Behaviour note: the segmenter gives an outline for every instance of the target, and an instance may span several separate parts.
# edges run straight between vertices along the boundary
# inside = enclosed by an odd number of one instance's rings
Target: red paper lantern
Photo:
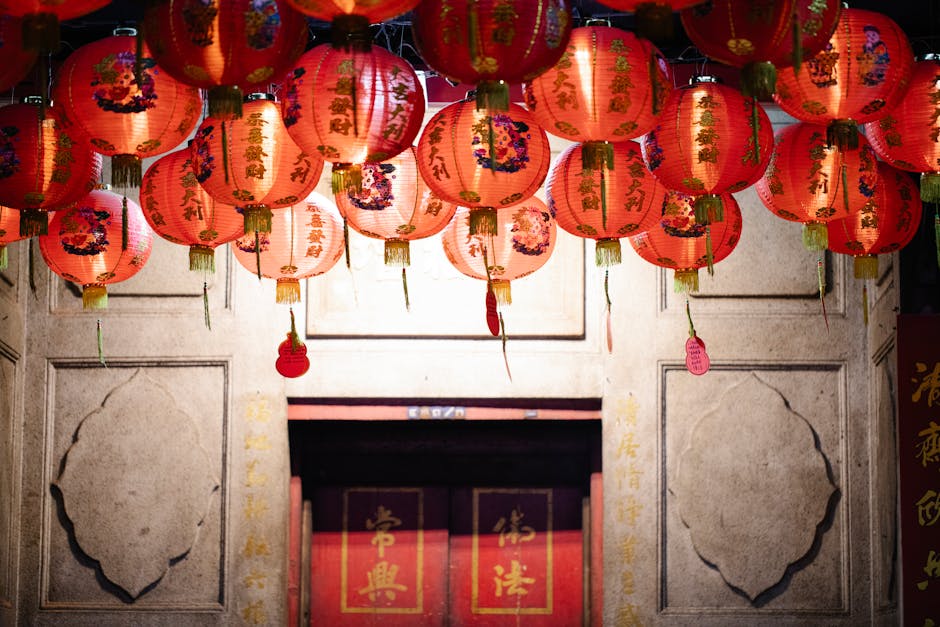
[[[307,197],[317,185],[324,164],[316,155],[308,154],[292,140],[281,118],[280,108],[271,94],[251,94],[244,106],[243,117],[229,121],[209,116],[203,120],[191,145],[192,165],[197,179],[208,194],[221,203],[242,206],[244,210],[244,233],[256,231],[269,232],[271,223],[271,209],[290,206]]]
[[[636,14],[636,30],[641,36],[658,41],[672,39],[674,29],[672,13],[700,3],[705,0],[603,0],[602,4],[621,11],[628,11]]]
[[[914,237],[921,222],[922,208],[916,185],[909,175],[884,162],[878,162],[879,183],[874,196],[855,215],[827,223],[829,248],[834,252],[852,256],[854,260],[854,274],[856,278],[869,279],[878,278],[878,255],[892,253],[906,246]]]
[[[324,196],[313,192],[306,199],[274,213],[271,232],[249,234],[232,242],[231,247],[237,261],[245,268],[261,277],[276,279],[276,300],[279,304],[300,302],[300,280],[323,274],[332,268],[343,254],[344,244],[342,220],[334,204]]]
[[[768,209],[783,219],[803,223],[803,243],[810,250],[823,250],[827,248],[827,234],[825,223],[847,217],[857,212],[873,198],[878,182],[875,154],[864,137],[860,137],[859,149],[855,151],[843,151],[826,146],[826,127],[799,122],[777,132],[773,155],[764,175],[755,187],[761,200]]]
[[[190,150],[180,150],[166,155],[155,161],[144,174],[140,194],[141,205],[148,224],[158,235],[171,242],[189,247],[189,266],[192,271],[200,270],[214,272],[214,249],[244,234],[243,217],[234,206],[221,203],[212,198],[200,185],[193,170]]]
[[[4,92],[15,86],[27,76],[32,68],[37,58],[37,51],[24,49],[22,37],[22,19],[3,13],[0,17],[0,52],[3,56],[4,62],[0,68],[0,92]]]
[[[50,107],[45,110],[45,119],[41,120],[37,98],[28,98],[28,103],[0,107],[0,204],[22,209],[21,214],[20,234],[26,236],[42,235],[47,232],[48,219],[47,212],[77,201],[94,188],[101,176],[101,156],[78,143],[62,122],[57,108]]]
[[[5,0],[0,3],[0,14],[22,18],[22,44],[24,49],[46,52],[55,52],[59,46],[59,23],[64,20],[75,19],[102,8],[109,4],[111,0],[61,0],[57,1],[43,0]]]
[[[698,77],[689,85],[674,91],[666,102],[659,125],[641,140],[643,156],[650,171],[668,188],[694,195],[698,223],[722,220],[722,194],[740,191],[755,183],[764,172],[770,159],[773,145],[773,131],[768,116],[754,99],[746,99],[737,90],[721,85],[713,77]]]
[[[410,241],[428,237],[440,232],[451,220],[456,210],[456,205],[445,201],[436,196],[419,174],[414,148],[410,148],[386,162],[363,165],[363,181],[361,191],[350,189],[336,195],[337,205],[341,215],[347,220],[349,227],[366,236],[385,240],[385,263],[389,265],[410,266]]]
[[[152,233],[139,206],[125,197],[104,189],[95,189],[69,208],[55,212],[51,221],[48,234],[39,237],[40,252],[51,270],[63,278],[83,286],[83,308],[107,308],[107,292],[106,285],[126,280],[141,270],[149,258],[152,247]]]
[[[798,73],[804,57],[813,57],[825,47],[836,26],[841,8],[840,2],[819,2],[815,0],[786,0],[766,3],[713,0],[680,11],[681,21],[687,35],[694,45],[712,60],[741,69],[742,93],[765,100],[770,98],[776,89],[777,68],[793,66]]]
[[[134,29],[116,29],[115,35],[83,45],[67,57],[57,74],[53,92],[54,101],[61,103],[65,115],[96,151],[112,157],[112,184],[117,187],[139,187],[142,174],[141,159],[167,153],[183,142],[197,126],[202,112],[202,99],[198,89],[179,82],[157,67],[146,46],[141,47],[138,59]]]
[[[8,269],[8,252],[6,246],[10,243],[24,238],[19,234],[19,223],[20,221],[19,210],[3,206],[0,206],[0,271]]]
[[[723,221],[715,224],[702,224],[697,222],[693,196],[682,192],[670,190],[663,202],[659,224],[629,239],[634,249],[644,260],[655,265],[674,270],[674,286],[676,292],[694,292],[699,290],[698,269],[720,262],[733,252],[740,239],[742,223],[741,211],[734,197],[729,194],[721,195],[726,217]]]
[[[477,109],[470,100],[462,100],[444,107],[426,125],[416,147],[419,172],[431,188],[441,199],[470,208],[471,232],[496,234],[496,208],[516,204],[534,195],[545,179],[550,163],[550,150],[547,135],[528,111],[513,103],[506,112]]]
[[[424,0],[414,10],[412,28],[416,47],[424,60],[438,73],[455,81],[477,85],[478,106],[506,110],[509,104],[508,83],[519,83],[530,80],[555,65],[565,50],[572,28],[571,3],[567,0],[548,0],[537,2],[525,2],[518,0],[479,0],[471,2],[448,0]]]
[[[595,240],[595,258],[597,266],[607,266],[621,262],[621,250],[619,238],[635,235],[652,227],[659,221],[662,206],[667,190],[646,168],[643,162],[639,144],[631,141],[613,143],[613,168],[583,169],[582,164],[583,145],[575,144],[567,148],[552,166],[546,184],[546,193],[548,205],[560,228],[578,237]]]
[[[307,40],[306,19],[283,0],[163,0],[147,3],[144,22],[146,40],[159,66],[181,82],[208,90],[209,114],[215,117],[240,117],[244,93],[266,91],[269,84],[279,79],[304,51]]]
[[[418,4],[419,0],[383,0],[379,2],[372,0],[286,0],[297,11],[313,18],[331,22],[331,33],[334,47],[345,47],[349,45],[367,50],[372,40],[368,24],[382,22],[403,14],[411,10]]]
[[[648,41],[637,37],[632,33],[607,26],[590,26],[574,29],[564,54],[553,67],[524,85],[526,105],[540,125],[553,134],[577,142],[597,142],[622,141],[643,135],[656,125],[659,113],[672,88],[671,73],[661,52]]]
[[[929,54],[916,63],[906,97],[889,113],[877,121],[865,124],[865,135],[878,155],[896,167],[909,171],[922,173],[920,188],[921,199],[926,202],[940,203],[940,54]]]
[[[887,115],[904,98],[914,62],[910,46],[904,33],[896,23],[882,14],[858,9],[843,9],[835,31],[824,49],[806,62],[806,67],[800,73],[784,72],[778,77],[777,88],[774,98],[786,112],[802,121],[818,124],[828,124],[827,144],[854,150],[858,145],[857,124],[871,121]]]
[[[454,219],[442,230],[442,243],[445,254],[453,266],[467,276],[489,282],[498,302],[502,304],[511,304],[511,281],[527,276],[540,268],[547,262],[554,250],[558,228],[546,205],[539,199],[533,197],[519,203],[498,209],[499,234],[495,236],[473,234],[470,227],[470,215],[467,207],[458,207]]]
[[[304,54],[287,77],[282,105],[283,120],[293,140],[308,153],[316,154],[333,163],[333,192],[337,193],[348,187],[358,187],[361,179],[360,163],[388,160],[411,146],[420,131],[425,111],[425,96],[417,75],[407,61],[377,46],[366,51],[354,48],[347,50],[336,49],[328,45],[320,45]]]

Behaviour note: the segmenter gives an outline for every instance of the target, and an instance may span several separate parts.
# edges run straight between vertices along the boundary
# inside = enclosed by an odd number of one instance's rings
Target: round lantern
[[[350,189],[336,195],[337,206],[342,216],[347,220],[349,227],[366,236],[385,240],[385,263],[389,265],[410,266],[410,241],[428,237],[441,231],[455,215],[456,205],[438,198],[419,175],[414,149],[409,148],[398,156],[382,163],[364,164],[363,169],[363,183],[360,191]]]
[[[54,101],[60,103],[67,118],[99,153],[112,157],[112,185],[119,187],[139,187],[142,173],[141,160],[168,152],[183,142],[194,131],[202,113],[202,99],[198,89],[179,82],[157,67],[146,46],[141,47],[138,59],[136,30],[124,28],[115,30],[115,35],[83,45],[68,56],[57,73],[53,93]]]
[[[904,170],[922,173],[920,188],[921,199],[926,202],[940,203],[940,100],[940,54],[926,55],[916,63],[906,97],[886,116],[876,121],[865,124],[865,135],[878,155],[896,167]]]
[[[66,1],[32,0],[8,0],[0,3],[0,13],[11,16],[22,18],[22,45],[24,49],[53,53],[59,48],[59,22],[77,18],[102,8],[109,4],[111,0],[70,0]],[[10,59],[4,58],[5,63],[9,63]]]
[[[756,100],[744,98],[738,91],[720,84],[712,77],[697,77],[687,86],[673,91],[665,105],[659,125],[642,139],[643,157],[650,171],[668,188],[694,195],[698,223],[722,220],[722,194],[740,191],[755,183],[764,172],[770,159],[773,145],[773,131],[768,117]]]
[[[828,241],[825,223],[850,216],[858,211],[873,198],[878,180],[875,154],[864,137],[860,137],[859,149],[854,151],[842,151],[827,146],[825,126],[798,122],[777,132],[773,154],[764,176],[756,183],[756,189],[763,204],[776,215],[786,220],[804,223],[803,244],[810,250],[825,250]]]
[[[412,27],[415,43],[422,58],[438,73],[454,81],[477,85],[477,101],[480,108],[493,108],[505,111],[509,104],[509,83],[519,83],[530,80],[553,66],[565,51],[572,27],[571,4],[568,0],[547,0],[534,3],[511,0],[479,0],[472,2],[453,2],[449,0],[424,0],[414,10]]]
[[[242,266],[259,276],[277,280],[275,300],[279,303],[294,303],[300,301],[300,280],[323,274],[332,268],[343,254],[344,244],[342,220],[334,203],[314,191],[304,200],[274,214],[270,233],[254,233],[235,240],[231,245],[235,257]]]
[[[22,33],[22,20],[5,13],[0,16],[0,52],[3,56],[4,62],[0,68],[0,92],[5,92],[16,85],[28,75],[37,58],[36,50],[25,50],[23,46]]]
[[[654,127],[664,103],[672,88],[672,81],[666,60],[655,46],[629,32],[607,26],[589,26],[574,29],[564,54],[553,67],[524,85],[525,102],[536,120],[547,131],[571,141],[605,143],[609,141],[622,141],[643,135]],[[601,155],[609,154],[609,146],[585,150],[586,157],[601,150]],[[589,160],[584,167],[595,165]]]
[[[8,269],[8,252],[6,246],[10,243],[24,238],[19,234],[19,220],[20,222],[19,210],[7,207],[0,206],[0,271]]]
[[[152,247],[152,233],[138,204],[106,189],[94,189],[68,209],[56,211],[50,222],[49,233],[39,238],[40,252],[50,269],[62,278],[83,285],[83,308],[107,308],[107,285],[128,279],[142,269],[150,255]]]
[[[212,198],[199,184],[192,166],[191,151],[179,150],[161,157],[150,166],[143,177],[140,194],[141,205],[148,224],[158,235],[171,242],[189,247],[189,266],[191,271],[201,271],[215,272],[214,253],[216,247],[244,235],[243,217],[234,206],[221,203]]]
[[[827,223],[829,249],[837,253],[851,255],[854,259],[854,274],[856,278],[873,279],[878,277],[878,255],[892,253],[906,246],[916,233],[921,221],[922,203],[918,196],[916,185],[909,175],[884,162],[878,162],[879,183],[875,195],[855,215]]]
[[[101,176],[101,156],[78,143],[62,122],[58,109],[54,107],[46,108],[45,119],[40,120],[39,99],[31,96],[26,103],[0,108],[0,204],[20,208],[20,234],[24,236],[41,235],[47,233],[48,217],[47,212],[69,204],[81,198],[94,188]]]
[[[210,116],[203,120],[190,147],[193,167],[197,179],[207,193],[219,202],[244,207],[244,233],[256,231],[269,232],[271,227],[271,209],[285,207],[299,202],[310,194],[318,183],[323,164],[319,157],[307,153],[293,142],[282,121],[279,107],[271,94],[251,94],[244,105],[242,117],[230,121]]]
[[[371,35],[369,31],[369,24],[382,22],[403,14],[411,10],[417,5],[419,0],[383,0],[379,2],[372,0],[287,0],[288,4],[305,15],[321,20],[331,22],[331,34],[334,46],[339,47],[353,46],[367,49],[371,43]]]
[[[468,99],[450,104],[439,111],[425,126],[416,148],[420,174],[435,194],[444,200],[469,208],[471,233],[497,234],[496,208],[513,205],[534,195],[545,179],[550,163],[550,150],[547,135],[530,113],[518,105],[510,104],[508,111],[479,110]]]
[[[560,228],[578,237],[595,240],[595,257],[597,266],[608,266],[621,262],[621,248],[619,238],[635,235],[652,227],[659,221],[662,203],[668,190],[645,168],[639,144],[631,141],[613,143],[613,168],[604,167],[593,170],[582,168],[583,145],[575,144],[567,148],[552,166],[546,182],[546,193],[548,204]]]
[[[705,0],[603,0],[601,3],[609,7],[622,11],[627,11],[635,13],[637,32],[643,37],[659,41],[672,39],[674,28],[673,12],[678,11],[703,2]]]
[[[511,304],[511,281],[527,276],[542,267],[548,260],[554,250],[557,233],[556,224],[544,202],[534,197],[519,203],[497,209],[497,216],[500,226],[499,235],[491,237],[487,235],[476,235],[471,232],[469,209],[458,206],[454,219],[442,230],[442,243],[445,254],[454,267],[469,277],[487,281],[500,304]]]
[[[681,21],[687,35],[695,46],[712,60],[741,69],[741,87],[745,95],[765,100],[770,98],[776,89],[777,69],[792,66],[799,72],[803,58],[815,55],[825,47],[836,26],[841,7],[840,2],[819,2],[815,0],[786,0],[768,3],[737,2],[732,0],[712,0],[680,11]]]
[[[304,54],[287,77],[282,105],[282,116],[288,132],[297,144],[309,153],[316,154],[333,163],[333,192],[337,193],[349,187],[357,188],[361,182],[360,165],[365,162],[385,161],[410,147],[417,136],[424,118],[425,96],[417,75],[407,61],[377,46],[365,51],[353,48],[344,50],[321,44]]]
[[[858,125],[884,116],[904,98],[914,62],[910,46],[904,33],[896,23],[882,14],[858,9],[843,9],[836,28],[826,47],[806,62],[806,68],[798,73],[784,72],[778,77],[777,88],[774,98],[786,112],[802,121],[827,125],[827,143],[843,149],[856,149],[858,145]]]
[[[304,51],[307,41],[307,25],[304,16],[293,9],[283,0],[162,0],[147,3],[144,22],[146,41],[159,66],[183,83],[208,90],[209,114],[215,117],[240,117],[245,92],[265,91],[270,83],[278,80]]]
[[[722,202],[725,209],[725,220],[716,224],[702,224],[697,222],[693,196],[682,192],[669,190],[662,205],[659,222],[647,231],[631,237],[630,241],[635,251],[645,260],[655,265],[674,270],[674,286],[676,292],[694,292],[699,290],[698,270],[722,261],[734,250],[740,239],[742,224],[741,211],[734,197],[729,194],[723,194]]]

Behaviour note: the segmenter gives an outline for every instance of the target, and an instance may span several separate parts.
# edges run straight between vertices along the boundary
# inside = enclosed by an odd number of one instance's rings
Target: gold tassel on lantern
[[[694,204],[695,218],[696,224],[705,225],[724,221],[723,208],[723,203],[720,195],[712,194],[703,194],[695,198]]]
[[[828,231],[825,223],[814,222],[810,222],[803,225],[802,234],[802,239],[804,247],[808,250],[815,251],[820,251],[828,249]]]
[[[37,13],[24,16],[22,20],[22,45],[24,50],[34,50],[43,53],[52,53],[58,50],[60,43],[60,34],[59,21],[57,15],[53,13]]]
[[[361,165],[344,163],[337,163],[332,165],[331,179],[332,193],[337,194],[344,193],[351,190],[357,193],[361,193],[362,189],[362,172]]]
[[[501,305],[512,305],[511,288],[510,280],[494,279],[491,282],[492,289],[497,301]]]
[[[674,275],[674,291],[678,293],[698,292],[699,288],[699,284],[698,269],[683,269],[675,270]]]
[[[103,309],[107,308],[108,300],[107,290],[105,284],[89,284],[83,286],[82,298],[83,304],[83,309]]]
[[[498,219],[496,209],[491,207],[486,207],[482,208],[473,208],[469,210],[469,216],[468,220],[469,228],[469,234],[474,235],[487,235],[496,236],[498,233]]]
[[[5,244],[0,244],[0,271],[8,270],[8,252],[7,248]]]
[[[20,213],[19,233],[21,237],[33,237],[48,234],[48,212],[35,208],[24,208]]]
[[[934,172],[926,172],[921,175],[920,186],[920,192],[921,200],[925,202],[936,203],[940,203],[940,173]]]
[[[210,116],[226,120],[236,118],[242,118],[242,106],[244,98],[244,94],[239,87],[231,85],[215,86],[208,90],[207,96],[208,104],[208,111]]]
[[[600,170],[605,167],[609,170],[614,170],[614,148],[612,143],[605,141],[588,141],[583,143],[581,147],[582,169],[587,170]]]
[[[276,302],[280,304],[290,304],[300,302],[301,298],[301,293],[299,279],[288,277],[286,278],[278,278],[276,282]]]
[[[202,271],[211,273],[215,273],[214,254],[214,250],[212,247],[200,245],[192,245],[189,249],[189,267],[190,271]]]
[[[255,205],[247,205],[244,209],[244,230],[246,234],[251,232],[260,233],[270,233],[272,228],[272,221],[273,215],[272,210],[262,203]]]
[[[621,254],[621,245],[619,239],[611,238],[603,238],[597,240],[595,244],[595,258],[596,266],[603,267],[620,264],[622,259]]]
[[[122,188],[139,188],[142,180],[142,162],[139,156],[131,154],[119,154],[113,156],[111,161],[112,173],[111,182],[112,186]]]
[[[400,266],[410,266],[410,246],[408,240],[393,239],[385,240],[384,253],[384,259],[385,265]]]
[[[829,148],[836,146],[840,151],[851,150],[857,150],[859,147],[859,135],[857,123],[853,120],[849,119],[839,119],[830,122],[827,128],[827,145]]]
[[[863,255],[855,256],[853,266],[855,279],[874,279],[878,278],[878,259],[876,255],[869,254]]]

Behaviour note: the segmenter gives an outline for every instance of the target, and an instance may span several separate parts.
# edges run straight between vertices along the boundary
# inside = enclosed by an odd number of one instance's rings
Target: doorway
[[[308,530],[301,533],[303,561],[298,623],[311,625],[468,627],[473,626],[574,627],[591,624],[592,605],[600,602],[599,590],[591,590],[592,542],[599,547],[599,538],[591,538],[592,475],[599,514],[600,420],[294,420],[289,423],[292,475],[309,513]]]

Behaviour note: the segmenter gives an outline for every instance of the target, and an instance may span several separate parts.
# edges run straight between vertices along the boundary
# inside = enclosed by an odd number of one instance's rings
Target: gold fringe
[[[8,252],[7,248],[5,244],[0,244],[0,271],[8,270]]]
[[[298,279],[294,278],[278,278],[276,284],[276,302],[280,304],[290,304],[300,302],[301,298],[300,284]]]
[[[385,241],[384,254],[384,260],[386,265],[399,266],[404,267],[410,265],[410,248],[409,241],[398,239],[390,239]]]
[[[19,233],[22,238],[33,237],[48,234],[48,212],[35,208],[27,208],[20,211]]]
[[[211,273],[215,273],[214,254],[214,248],[202,245],[192,245],[189,249],[189,267],[190,271],[203,271]]]
[[[925,172],[921,174],[920,187],[920,193],[922,201],[933,203],[940,203],[940,173],[936,172]]]
[[[583,143],[581,147],[582,167],[583,170],[599,170],[605,167],[608,170],[614,170],[614,147],[610,142],[604,141],[588,141]]]
[[[469,210],[469,235],[476,235],[481,234],[494,236],[498,235],[498,215],[496,209],[489,207],[483,208],[474,208]]]
[[[246,234],[253,232],[271,233],[272,225],[273,212],[265,205],[249,205],[244,208],[244,230]]]
[[[136,155],[130,154],[118,154],[111,157],[111,183],[113,187],[128,188],[139,188],[142,180],[142,163],[141,158]]]
[[[699,282],[698,269],[689,269],[675,270],[674,275],[674,291],[678,293],[699,292]]]
[[[597,267],[608,267],[614,265],[620,264],[622,260],[622,253],[620,239],[610,238],[603,238],[597,240],[595,244],[595,262]]]
[[[878,279],[878,256],[871,254],[854,256],[854,277],[857,279]]]
[[[836,146],[840,151],[851,150],[857,150],[859,147],[859,138],[858,125],[854,120],[848,119],[839,119],[831,121],[827,128],[827,147]]]
[[[511,290],[511,285],[509,280],[495,279],[490,282],[497,301],[501,305],[512,305]]]
[[[696,197],[694,203],[695,219],[696,225],[706,225],[723,221],[723,203],[721,197],[715,194],[705,194]]]
[[[332,194],[338,194],[353,191],[359,194],[362,190],[362,172],[361,165],[355,164],[334,164],[332,168],[331,177]]]
[[[828,232],[826,224],[818,222],[810,222],[803,225],[802,236],[803,245],[807,250],[814,251],[822,251],[828,249]]]
[[[102,284],[88,284],[83,286],[82,298],[83,304],[83,309],[103,309],[107,308],[108,302],[108,297],[106,285]]]
[[[214,87],[208,90],[207,96],[209,116],[225,120],[242,117],[242,107],[244,95],[240,88],[234,85],[223,85]]]

